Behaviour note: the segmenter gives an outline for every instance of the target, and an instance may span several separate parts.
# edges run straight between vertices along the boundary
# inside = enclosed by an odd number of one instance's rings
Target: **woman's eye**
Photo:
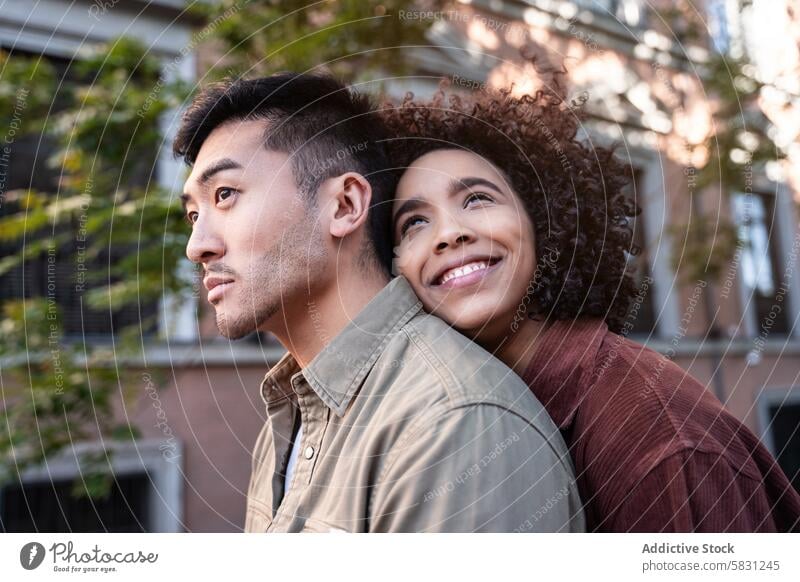
[[[487,194],[483,192],[472,192],[465,198],[465,206],[471,205],[476,202],[493,202],[493,198]]]
[[[224,187],[216,190],[216,201],[217,203],[226,201],[233,196],[237,191],[231,188]]]
[[[405,221],[402,225],[400,230],[400,234],[401,238],[408,232],[408,230],[417,225],[426,222],[424,218],[420,216],[412,216]]]
[[[197,220],[198,216],[198,212],[194,211],[192,211],[186,214],[185,218],[189,225],[193,225]]]

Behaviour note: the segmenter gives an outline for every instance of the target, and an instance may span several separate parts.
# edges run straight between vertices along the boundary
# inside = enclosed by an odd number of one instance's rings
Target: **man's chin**
[[[217,327],[221,335],[226,338],[232,340],[237,340],[245,337],[260,330],[269,329],[269,323],[278,311],[278,307],[273,305],[256,311],[249,311],[245,313],[237,313],[231,314],[217,308],[216,315],[216,321]]]
[[[219,333],[224,337],[230,340],[239,340],[255,332],[257,327],[253,321],[248,321],[243,318],[236,319],[229,317],[223,312],[217,311],[216,318],[216,322]]]

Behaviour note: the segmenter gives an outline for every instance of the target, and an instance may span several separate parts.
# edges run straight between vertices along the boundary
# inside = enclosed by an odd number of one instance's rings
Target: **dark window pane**
[[[629,308],[628,317],[626,321],[629,325],[628,333],[632,335],[649,336],[655,333],[656,327],[656,321],[652,289],[654,284],[651,277],[651,273],[648,260],[649,250],[646,246],[645,225],[643,215],[645,211],[643,208],[641,213],[630,222],[633,230],[633,247],[638,250],[638,255],[632,256],[630,260],[635,279],[639,287],[639,292]],[[643,207],[642,200],[643,192],[641,188],[643,173],[640,169],[634,169],[632,182],[629,187],[629,196],[637,201],[640,207]]]
[[[734,215],[742,245],[741,263],[742,277],[745,287],[747,301],[751,301],[757,315],[757,333],[788,334],[789,325],[786,311],[777,298],[784,270],[780,257],[775,211],[775,198],[771,195],[753,193],[751,194],[735,194],[732,199]]]
[[[771,406],[769,413],[771,424],[771,433],[777,460],[794,487],[800,493],[800,403],[787,403],[780,406]]]
[[[94,339],[108,338],[109,334],[129,325],[140,325],[144,334],[149,335],[156,333],[157,301],[152,301],[138,305],[128,305],[114,312],[89,309],[85,301],[86,292],[93,288],[89,283],[79,284],[76,280],[77,265],[81,263],[87,273],[109,273],[109,260],[114,261],[130,252],[135,252],[135,248],[112,248],[93,258],[78,257],[79,252],[85,253],[90,242],[78,240],[80,225],[77,219],[71,224],[60,224],[55,233],[67,234],[69,242],[56,249],[53,271],[54,286],[48,291],[48,256],[31,259],[3,274],[3,284],[0,288],[0,308],[4,300],[53,296],[63,315],[65,335],[79,338]],[[33,189],[43,193],[57,193],[60,168],[49,167],[47,161],[56,151],[56,145],[51,138],[38,135],[17,136],[11,147],[5,184],[5,190],[22,190]],[[42,57],[53,65],[61,82],[60,90],[54,98],[52,114],[65,108],[64,94],[79,81],[69,60]],[[0,243],[0,259],[23,250],[23,239]],[[0,205],[0,217],[17,213],[19,206],[7,197]],[[143,185],[153,177],[147,169],[153,164],[142,155],[143,165],[147,167],[139,173]],[[28,232],[25,237],[28,243],[43,234],[50,234],[52,227],[47,225],[40,233]],[[15,51],[11,55],[37,58],[39,56]],[[100,286],[118,281],[107,279],[93,285]]]
[[[93,501],[85,497],[77,498],[71,497],[72,480],[50,482],[46,481],[10,486],[3,489],[0,507],[0,530],[7,533],[20,532],[141,532],[150,530],[147,510],[150,482],[147,473],[118,476],[107,498]]]

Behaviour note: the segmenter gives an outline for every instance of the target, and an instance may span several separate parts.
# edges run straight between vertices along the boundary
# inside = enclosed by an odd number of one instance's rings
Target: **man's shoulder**
[[[533,423],[543,417],[551,424],[542,406],[522,380],[500,360],[435,316],[422,313],[403,326],[387,347],[381,359],[384,366],[388,360],[396,370],[394,389],[389,390],[404,399],[420,398],[432,408],[444,409],[470,405],[491,405],[503,407]]]

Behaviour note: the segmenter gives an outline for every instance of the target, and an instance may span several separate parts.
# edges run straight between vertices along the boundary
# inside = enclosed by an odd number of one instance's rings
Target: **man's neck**
[[[347,274],[338,273],[337,277],[326,287],[305,297],[305,300],[296,302],[292,313],[285,312],[277,329],[271,330],[284,347],[291,353],[301,368],[306,367],[364,308],[386,285],[389,281],[388,277],[376,271],[368,274],[359,269],[354,268]]]

